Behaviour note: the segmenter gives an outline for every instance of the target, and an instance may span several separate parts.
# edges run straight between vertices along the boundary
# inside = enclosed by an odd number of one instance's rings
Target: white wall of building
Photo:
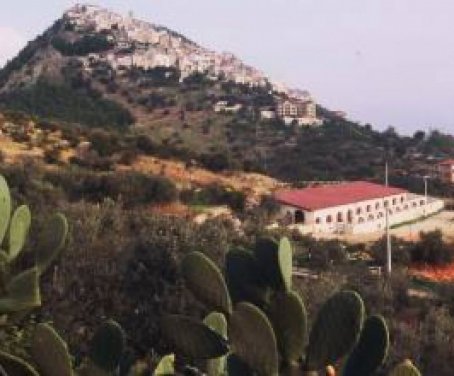
[[[390,227],[403,223],[416,220],[423,217],[437,212],[443,209],[444,205],[443,201],[437,199],[429,198],[427,204],[424,196],[403,193],[401,194],[378,199],[362,201],[361,202],[333,207],[312,211],[305,211],[295,207],[287,205],[281,205],[281,216],[293,220],[303,212],[304,222],[298,227],[303,229],[305,233],[309,233],[318,234],[322,233],[333,234],[357,234],[381,231],[386,227],[386,217],[385,204],[388,205],[388,219]]]

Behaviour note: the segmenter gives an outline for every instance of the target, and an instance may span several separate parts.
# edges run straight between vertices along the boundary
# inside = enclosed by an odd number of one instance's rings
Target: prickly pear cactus
[[[215,331],[220,335],[227,340],[227,321],[225,317],[222,313],[218,312],[212,312],[204,319],[204,323],[210,328]],[[226,357],[222,355],[221,357],[213,359],[208,360],[207,365],[207,372],[208,376],[219,376],[223,375],[225,370],[226,364]]]
[[[337,360],[346,355],[355,345],[359,337],[362,326],[364,314],[364,304],[361,298],[356,292],[348,291],[342,291],[331,297],[322,307],[310,332],[309,343],[306,356],[306,369],[309,371],[315,371],[320,370],[330,364],[335,364]]]
[[[68,232],[68,224],[66,218],[62,214],[58,213],[51,218],[44,228],[39,238],[36,255],[36,264],[41,275],[45,271],[58,256],[64,248]]]
[[[37,268],[35,267],[23,272],[12,278],[6,286],[6,295],[0,298],[0,313],[6,313],[17,312],[30,309],[35,307],[40,306],[41,302],[39,286],[39,274]]]
[[[46,324],[38,324],[33,335],[31,349],[31,354],[33,359],[37,365],[40,372],[41,373],[46,376],[72,376],[71,358],[68,352],[67,345],[53,328]]]
[[[263,274],[265,282],[271,287],[276,290],[290,291],[291,287],[292,267],[292,251],[290,243],[287,238],[282,238],[279,243],[273,239],[269,238],[262,238],[257,241],[255,248],[255,254],[259,267],[259,269]]]
[[[11,214],[11,200],[9,188],[6,181],[4,177],[0,175],[0,245],[1,245],[7,232],[10,218]]]
[[[254,373],[252,369],[243,361],[235,354],[229,354],[227,358],[227,375],[230,376],[254,376]]]
[[[389,334],[385,319],[381,316],[376,315],[368,318],[365,322],[358,342],[352,353],[350,355],[346,363],[343,374],[345,376],[358,376],[371,375],[382,365],[386,358],[389,345]]]
[[[225,338],[210,328],[205,324],[191,318],[179,315],[168,315],[163,318],[161,322],[162,333],[177,354],[193,359],[207,360],[208,359],[218,358],[226,354],[229,350],[228,344]]]
[[[258,306],[262,307],[268,303],[269,294],[269,290],[264,284],[260,275],[256,259],[252,253],[242,249],[233,249],[228,252],[226,256],[225,267],[225,275],[230,295],[234,303],[245,301],[248,301]]]
[[[307,311],[301,298],[295,291],[278,293],[274,296],[268,308],[268,315],[272,323],[277,340],[279,351],[284,361],[289,364],[296,362],[301,359],[306,345],[307,327]]]
[[[272,326],[267,317],[261,310],[252,304],[243,302],[237,305],[231,317],[229,324],[229,337],[231,341],[233,352],[252,369],[260,376],[278,376],[278,354],[276,338]]]
[[[391,372],[389,376],[421,376],[421,374],[417,368],[413,365],[411,361],[408,359],[396,366]]]
[[[9,251],[8,255],[10,260],[14,260],[19,254],[21,252],[26,240],[29,230],[31,223],[31,214],[29,209],[27,205],[22,205],[16,209],[11,219],[9,231]]]
[[[206,256],[199,252],[192,252],[183,259],[181,268],[183,276],[189,289],[198,299],[206,304],[211,308],[222,312],[230,316],[232,310],[232,306],[230,297],[227,286],[221,272],[215,264]]]
[[[7,376],[40,376],[36,370],[29,364],[23,360],[19,358],[9,354],[0,351],[0,364],[5,372]]]
[[[170,354],[165,356],[160,360],[160,361],[158,365],[153,374],[153,376],[171,376],[175,375],[175,369],[174,365],[175,361],[175,356],[174,354]]]
[[[124,350],[125,342],[125,335],[123,330],[119,324],[112,320],[109,320],[104,323],[101,326],[96,332],[91,343],[89,355],[90,361],[98,368],[107,372],[113,372],[118,366]]]

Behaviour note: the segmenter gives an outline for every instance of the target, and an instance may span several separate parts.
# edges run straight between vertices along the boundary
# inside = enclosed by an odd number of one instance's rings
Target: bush
[[[421,231],[420,237],[420,241],[413,246],[411,250],[411,257],[413,262],[418,263],[423,263],[431,265],[444,265],[452,262],[454,258],[454,245],[449,245],[443,241],[443,237],[440,230],[436,230],[434,231],[425,233]]]
[[[94,94],[94,92],[85,88],[75,89],[69,86],[52,84],[44,80],[40,80],[35,84],[27,87],[3,94],[0,97],[1,108],[25,112],[33,115],[51,119],[59,119],[64,121],[73,122],[95,127],[118,127],[123,128],[133,123],[134,119],[130,112],[115,102],[103,98]]]
[[[52,46],[61,53],[66,56],[84,56],[90,53],[95,53],[102,52],[108,50],[113,47],[113,44],[107,40],[106,36],[97,34],[93,35],[85,35],[80,39],[74,42],[70,42],[61,37],[54,37],[51,42]]]

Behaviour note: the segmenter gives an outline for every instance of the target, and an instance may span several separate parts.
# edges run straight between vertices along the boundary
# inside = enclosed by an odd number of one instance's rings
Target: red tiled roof
[[[454,165],[454,159],[447,159],[442,161],[438,164],[441,165]]]
[[[362,201],[374,199],[401,194],[407,192],[406,190],[363,181],[357,181],[355,182],[345,183],[334,185],[328,185],[295,190],[284,190],[276,192],[275,197],[278,202],[303,209],[311,211],[337,206],[355,203]]]

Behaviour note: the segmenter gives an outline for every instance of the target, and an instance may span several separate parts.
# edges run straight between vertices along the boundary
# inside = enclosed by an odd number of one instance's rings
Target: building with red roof
[[[365,181],[354,181],[345,183],[304,188],[305,189],[280,190],[275,193],[275,199],[280,204],[283,223],[299,225],[307,233],[364,233],[384,230],[387,216],[390,225],[411,221],[435,212],[443,208],[443,202],[435,199],[413,194],[406,190]]]
[[[438,172],[440,180],[449,184],[454,184],[454,159],[446,159],[438,164]]]

